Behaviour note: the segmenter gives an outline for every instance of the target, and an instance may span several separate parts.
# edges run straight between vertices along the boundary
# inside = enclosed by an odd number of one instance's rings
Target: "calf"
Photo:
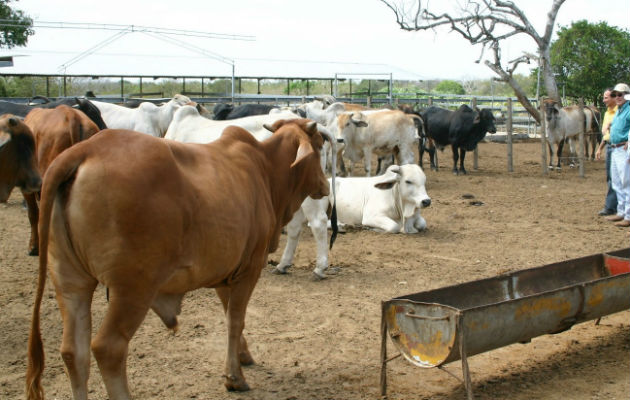
[[[487,132],[496,133],[495,118],[491,111],[487,109],[472,109],[466,105],[462,105],[455,111],[449,110],[433,106],[428,108],[421,113],[425,126],[426,135],[436,143],[441,149],[450,144],[453,152],[453,174],[467,174],[464,164],[466,151],[472,151],[485,136]],[[419,157],[421,161],[424,150],[420,142],[419,149]],[[437,170],[437,166],[433,157],[431,157],[431,168]],[[460,166],[457,168],[458,160]]]
[[[37,161],[35,153],[35,141],[32,133],[28,126],[19,118],[11,114],[5,114],[0,117],[0,204],[7,201],[14,187],[18,187],[26,194],[39,191],[41,184],[41,180],[37,165]]]
[[[53,109],[36,108],[29,112],[24,121],[32,131],[35,139],[37,151],[37,163],[40,174],[43,176],[51,162],[64,150],[81,141],[88,139],[100,130],[98,126],[88,118],[85,114],[65,105],[60,105]],[[37,228],[39,217],[39,208],[37,202],[37,193],[23,194],[27,204],[31,233],[29,245],[29,255],[38,255],[39,241]]]
[[[188,292],[200,288],[215,288],[226,311],[228,337],[224,384],[228,390],[249,390],[240,365],[254,363],[242,332],[248,302],[269,254],[277,249],[282,229],[306,197],[321,198],[329,194],[329,186],[319,164],[323,140],[314,122],[301,119],[276,122],[273,126],[274,134],[262,143],[240,127],[229,127],[215,143],[189,144],[155,138],[145,134],[121,130],[105,130],[91,139],[70,148],[55,159],[45,175],[41,199],[39,278],[28,348],[27,399],[42,399],[41,377],[44,361],[39,316],[48,265],[55,288],[64,326],[61,351],[76,399],[87,399],[91,346],[110,399],[130,399],[131,395],[127,383],[126,364],[129,342],[151,308],[167,326],[175,330],[183,296]],[[93,292],[99,282],[109,289],[108,309],[95,337],[91,340],[90,308]],[[129,174],[132,169],[141,173]]]

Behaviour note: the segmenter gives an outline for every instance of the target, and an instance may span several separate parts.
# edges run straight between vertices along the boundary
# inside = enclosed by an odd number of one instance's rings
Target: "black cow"
[[[107,128],[107,127],[101,116],[100,110],[91,102],[86,99],[81,99],[76,97],[72,98],[63,98],[55,101],[51,101],[45,97],[39,96],[35,98],[44,99],[46,102],[40,104],[32,105],[21,104],[5,101],[0,101],[0,115],[5,114],[12,114],[24,118],[33,108],[48,108],[53,109],[62,104],[78,109],[87,115],[101,130]]]
[[[496,133],[495,118],[489,109],[472,109],[466,105],[462,105],[456,111],[452,111],[437,107],[430,107],[421,113],[425,126],[426,135],[435,142],[440,149],[450,144],[453,152],[453,174],[466,174],[464,163],[466,151],[471,151],[475,149],[478,142],[484,138],[487,132]],[[421,163],[424,150],[421,142],[419,146],[419,158]],[[431,169],[438,170],[433,157],[431,157]],[[459,170],[457,166],[458,158],[460,163]]]
[[[214,120],[229,120],[246,117],[248,116],[268,114],[272,109],[276,109],[276,106],[261,104],[245,104],[234,107],[232,104],[219,103],[213,108]]]

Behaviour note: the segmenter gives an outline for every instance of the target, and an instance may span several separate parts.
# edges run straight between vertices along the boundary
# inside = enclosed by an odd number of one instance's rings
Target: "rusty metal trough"
[[[413,364],[423,368],[440,367],[446,363],[461,360],[467,397],[473,400],[467,357],[518,342],[525,343],[540,335],[557,333],[567,330],[574,324],[598,318],[630,308],[630,248],[612,252],[584,257],[514,272],[490,278],[398,297],[382,303],[381,394],[387,395],[386,364],[400,355],[388,359],[386,337],[389,336],[404,358]]]

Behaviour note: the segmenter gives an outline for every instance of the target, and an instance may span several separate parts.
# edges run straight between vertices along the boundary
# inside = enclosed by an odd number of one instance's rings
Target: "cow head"
[[[401,166],[395,165],[390,166],[382,177],[374,186],[382,190],[393,189],[396,206],[400,211],[403,218],[408,218],[412,216],[419,210],[430,206],[431,200],[426,191],[426,176],[420,167],[415,164],[406,164]]]
[[[90,100],[84,99],[75,98],[76,104],[73,108],[77,108],[81,111],[97,125],[100,130],[107,129],[107,127],[101,115],[99,108],[94,105]]]
[[[40,190],[41,184],[41,179],[37,167],[37,162],[35,152],[35,142],[32,132],[24,122],[18,118],[9,114],[0,117],[0,202],[6,202],[13,188],[17,186],[27,193],[36,192]]]
[[[477,117],[484,130],[485,131],[492,134],[496,133],[495,117],[490,109],[482,109],[478,111],[478,115]]]
[[[544,104],[545,115],[547,126],[548,128],[553,129],[555,128],[558,121],[560,112],[562,108],[559,103],[551,99],[545,99]]]
[[[295,158],[290,167],[293,175],[296,177],[295,181],[298,182],[299,190],[303,196],[295,206],[293,211],[297,210],[304,199],[309,196],[316,200],[329,195],[329,185],[325,175],[321,167],[321,151],[323,146],[324,140],[317,127],[317,123],[308,119],[293,119],[289,120],[277,120],[270,126],[266,124],[265,128],[271,131],[276,135],[281,134],[287,134],[292,135],[298,139],[298,146]]]

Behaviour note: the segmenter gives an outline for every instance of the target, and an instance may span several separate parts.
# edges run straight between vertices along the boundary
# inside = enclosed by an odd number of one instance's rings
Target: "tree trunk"
[[[506,82],[511,86],[514,91],[515,95],[517,99],[536,121],[539,125],[541,122],[541,118],[540,113],[536,107],[529,101],[525,92],[520,86],[517,81],[513,79],[512,75],[509,74],[500,67],[486,60],[485,63],[489,68],[493,70],[496,74],[500,76],[500,81]]]
[[[539,65],[539,68],[542,68],[542,72],[544,84],[549,98],[561,103],[561,100],[558,89],[554,74],[551,66],[550,57],[550,52],[549,47],[545,47],[547,48],[542,49],[541,60],[542,65]]]

